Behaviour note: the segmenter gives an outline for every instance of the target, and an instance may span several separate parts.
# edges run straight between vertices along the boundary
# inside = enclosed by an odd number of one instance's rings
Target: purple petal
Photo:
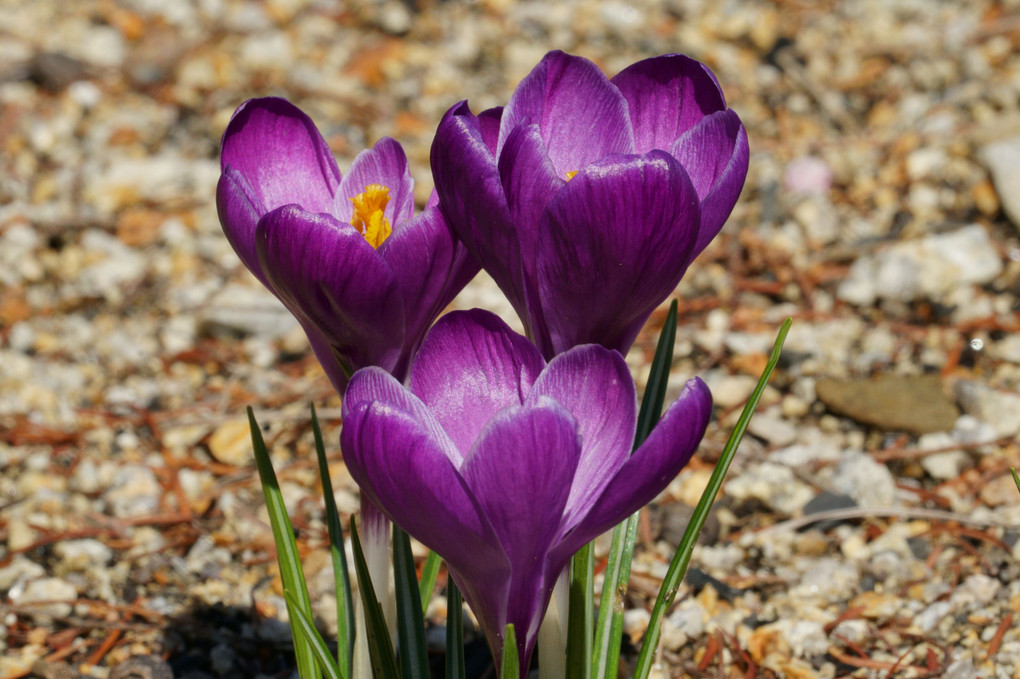
[[[513,332],[505,323],[492,313],[475,309],[470,311],[455,311],[441,318],[427,335],[412,365],[410,383],[411,389],[431,410],[460,451],[465,454],[471,449],[486,424],[501,408],[522,403],[545,364],[536,348],[523,337]]]
[[[551,572],[545,557],[553,543],[560,535],[563,512],[580,455],[580,442],[574,417],[552,399],[542,398],[530,407],[510,407],[498,413],[486,427],[475,447],[461,469],[461,474],[501,542],[509,560],[512,575],[506,601],[506,618],[500,621],[500,630],[507,623],[513,623],[518,632],[522,650],[529,648],[529,640],[533,641],[546,608],[558,571],[564,564],[558,562],[555,574]]]
[[[746,177],[749,161],[749,148],[745,129],[735,112],[726,109],[708,116],[677,140],[672,152],[689,174],[700,199],[702,217],[697,242],[692,258],[702,251],[721,229],[737,201]]]
[[[450,440],[433,414],[420,399],[405,388],[390,372],[375,366],[371,366],[358,370],[352,378],[342,401],[342,409],[352,408],[362,402],[378,401],[406,413],[416,420],[433,441],[437,442],[457,469],[463,463],[463,456]]]
[[[345,373],[339,362],[328,337],[312,324],[299,316],[299,321],[303,328],[314,353],[325,373],[339,395],[343,397],[347,388],[349,375]]]
[[[499,167],[504,189],[516,229],[521,256],[527,314],[522,319],[530,337],[540,346],[548,345],[549,335],[542,305],[536,301],[540,298],[533,269],[537,258],[536,252],[543,226],[542,221],[546,207],[559,190],[566,184],[566,178],[559,176],[548,157],[538,125],[521,125],[516,127],[508,137],[499,160]]]
[[[478,127],[484,142],[494,157],[496,156],[500,128],[503,110],[503,107],[494,107],[483,111],[477,115]]]
[[[471,254],[492,277],[522,318],[528,318],[518,239],[515,227],[511,220],[495,159],[485,139],[485,130],[492,128],[492,112],[485,118],[474,117],[466,103],[462,102],[447,111],[439,125],[431,150],[431,165],[441,208],[453,230]]]
[[[310,213],[295,206],[285,206],[269,213],[260,220],[256,233],[256,245],[260,263],[271,289],[304,324],[311,324],[327,338],[336,355],[352,371],[368,365],[378,365],[390,371],[397,362],[404,335],[403,308],[396,280],[388,265],[356,230],[338,222],[331,215]]]
[[[563,406],[548,398],[540,398],[528,406],[510,406],[498,412],[488,423],[459,471],[500,540],[515,573],[536,569],[552,540],[557,536],[571,486],[581,452],[581,444],[575,418]]]
[[[437,441],[431,434],[435,427],[425,425],[420,418],[383,401],[359,401],[345,411],[341,442],[345,464],[365,495],[407,532],[453,564],[485,563],[491,570],[492,579],[509,578],[507,561],[499,542],[444,449],[450,442]]]
[[[592,507],[555,550],[556,554],[571,554],[581,546],[645,505],[664,489],[688,462],[700,443],[711,415],[712,401],[708,388],[698,377],[687,382],[679,397],[667,410],[648,438],[620,468]]]
[[[383,213],[393,229],[399,224],[413,216],[414,207],[413,180],[404,150],[397,141],[387,137],[378,140],[372,149],[366,149],[359,153],[341,182],[334,198],[332,212],[341,222],[350,223],[353,215],[352,198],[364,192],[369,185],[378,184],[389,188],[389,200]]]
[[[516,226],[520,244],[522,261],[526,264],[534,260],[536,242],[545,208],[560,189],[567,184],[566,175],[558,175],[549,158],[538,126],[522,124],[516,127],[508,136],[499,159],[498,165],[512,220]]]
[[[332,153],[311,119],[288,101],[278,98],[248,100],[236,110],[223,136],[221,156],[222,169],[232,168],[244,176],[266,211],[290,204],[296,204],[311,212],[328,212],[341,177]]]
[[[633,153],[634,141],[626,101],[601,70],[590,60],[556,51],[548,53],[536,67],[520,82],[503,112],[498,147],[500,154],[513,128],[520,124],[538,124],[548,149],[548,154],[559,175],[579,170],[590,163],[609,154]]]
[[[404,379],[410,359],[418,348],[428,327],[458,293],[477,273],[480,267],[455,238],[438,207],[431,207],[400,226],[381,246],[378,251],[393,272],[400,290],[405,314],[405,335],[401,363],[396,366],[394,373],[399,379]]]
[[[577,516],[586,514],[620,466],[629,458],[636,429],[636,391],[628,368],[621,354],[597,345],[584,345],[570,350],[553,358],[534,384],[526,402],[531,403],[540,398],[552,398],[576,418],[582,445],[581,457],[571,488],[566,510],[568,522],[573,522]]]
[[[616,75],[612,81],[628,102],[630,118],[633,125],[636,152],[643,153],[653,149],[669,150],[677,138],[696,124],[708,114],[725,109],[725,102],[722,91],[713,74],[704,64],[683,55],[671,54],[647,59],[633,64]]]
[[[589,166],[567,183],[548,207],[536,250],[536,276],[551,340],[541,347],[547,358],[579,344],[596,343],[626,353],[650,312],[675,289],[687,265],[700,221],[696,191],[678,161],[658,149],[643,156],[614,156]]]
[[[243,175],[233,168],[225,168],[218,183],[216,200],[219,219],[225,235],[238,256],[245,265],[263,284],[268,286],[260,265],[255,247],[255,233],[259,218],[265,213],[265,209]]]

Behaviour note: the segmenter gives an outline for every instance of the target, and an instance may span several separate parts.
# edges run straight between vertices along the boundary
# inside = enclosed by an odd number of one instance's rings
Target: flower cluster
[[[690,380],[646,441],[631,454],[636,422],[636,393],[623,357],[653,309],[672,292],[692,261],[719,231],[737,200],[748,168],[748,145],[743,126],[707,67],[679,54],[639,61],[610,79],[587,60],[553,51],[521,82],[505,107],[474,114],[464,101],[450,108],[439,125],[430,156],[436,190],[421,213],[414,215],[413,182],[400,144],[387,138],[359,155],[343,176],[325,142],[307,115],[282,99],[251,100],[238,109],[224,134],[217,202],[223,230],[246,267],[297,316],[327,374],[344,399],[341,443],[346,464],[367,500],[414,537],[442,556],[497,654],[508,622],[515,626],[523,675],[555,583],[574,551],[655,497],[690,459],[707,426],[712,399],[700,379]],[[481,266],[490,273],[520,315],[528,337],[518,336],[491,313],[453,312],[425,331]]]

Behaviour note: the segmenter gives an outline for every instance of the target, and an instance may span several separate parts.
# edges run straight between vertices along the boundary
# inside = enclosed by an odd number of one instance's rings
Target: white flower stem
[[[566,652],[569,605],[570,570],[568,565],[558,577],[547,613],[538,631],[537,643],[539,654],[539,679],[563,679],[566,675]]]
[[[374,504],[363,498],[361,504],[361,522],[360,535],[367,568],[376,597],[381,605],[390,635],[393,640],[396,633],[396,608],[395,593],[391,584],[392,577],[391,560],[391,522]],[[367,625],[360,595],[356,607],[356,635],[353,659],[353,679],[367,679],[372,676],[367,640]]]

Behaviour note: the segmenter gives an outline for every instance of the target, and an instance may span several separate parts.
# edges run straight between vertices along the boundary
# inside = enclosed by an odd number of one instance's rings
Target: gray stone
[[[59,541],[54,547],[54,552],[62,561],[65,568],[72,571],[85,571],[95,568],[103,569],[113,556],[112,550],[100,541],[93,539]]]
[[[846,302],[863,306],[873,305],[878,298],[908,302],[918,299],[941,299],[963,285],[988,283],[1000,274],[1003,268],[1003,263],[986,229],[979,225],[971,225],[951,232],[930,236],[914,241],[897,243],[873,255],[859,258],[852,265],[848,276],[837,289],[837,297]]]
[[[835,491],[851,496],[861,507],[887,507],[893,505],[896,493],[895,482],[887,466],[879,463],[866,454],[856,451],[846,451],[834,471],[831,483]]]
[[[772,446],[787,446],[793,443],[797,437],[797,428],[787,420],[767,413],[758,413],[751,420],[748,427],[748,431],[755,436],[759,437]]]
[[[1001,437],[1014,436],[1020,432],[1020,394],[1001,392],[979,382],[971,380],[960,380],[955,384],[954,392],[962,408],[969,414],[994,427],[996,434]]]
[[[827,557],[816,560],[802,575],[798,584],[792,588],[791,593],[797,596],[816,597],[826,602],[835,601],[852,594],[860,584],[860,574],[858,569],[855,565],[833,558]]]
[[[938,601],[931,604],[914,618],[914,625],[926,633],[934,629],[938,624],[952,609],[952,604],[948,601]]]
[[[111,488],[103,495],[115,517],[137,517],[155,513],[159,506],[159,499],[163,492],[154,473],[149,467],[140,465],[126,465],[117,470]]]
[[[1020,227],[1020,136],[1007,139],[996,141],[987,145],[980,150],[979,157],[988,169],[991,175],[1003,211],[1015,226]]]
[[[261,286],[231,284],[226,286],[216,294],[200,312],[200,323],[207,332],[224,331],[267,338],[277,338],[288,332],[297,325],[297,321],[274,295]]]
[[[59,578],[51,577],[33,580],[27,584],[23,592],[17,599],[16,603],[22,605],[40,602],[53,602],[28,607],[29,613],[35,617],[46,618],[57,618],[70,616],[72,609],[72,602],[77,599],[77,591],[73,584]]]
[[[712,394],[714,404],[723,408],[731,408],[743,404],[755,388],[757,379],[748,375],[730,375],[720,371],[710,371],[703,376]]]
[[[39,565],[20,554],[14,556],[10,563],[0,569],[0,591],[10,591],[20,583],[24,583],[34,578],[37,578],[45,574],[45,569]]]
[[[917,434],[951,430],[959,414],[955,406],[944,393],[940,379],[935,376],[882,376],[874,379],[852,379],[848,380],[822,379],[817,381],[815,387],[818,398],[834,413],[848,417],[860,423],[886,431],[904,431]]]
[[[726,494],[737,500],[757,499],[777,511],[787,514],[791,514],[805,505],[813,497],[813,492],[809,486],[796,478],[790,468],[769,462],[765,462],[750,468],[745,472],[731,479],[726,485]]]
[[[920,465],[933,479],[940,480],[955,479],[968,464],[970,459],[966,453],[957,450],[935,453],[921,458]]]

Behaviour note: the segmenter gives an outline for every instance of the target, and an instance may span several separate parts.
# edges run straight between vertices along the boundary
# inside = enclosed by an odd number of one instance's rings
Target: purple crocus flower
[[[423,213],[414,216],[413,183],[404,151],[394,139],[384,138],[357,156],[344,177],[327,145],[309,117],[285,99],[251,99],[236,110],[223,136],[221,157],[222,175],[216,192],[219,217],[226,236],[244,264],[299,319],[322,366],[341,396],[351,373],[364,366],[379,366],[403,380],[412,356],[429,325],[478,270],[478,266],[452,234],[433,196]]]
[[[457,234],[510,299],[530,335],[548,358],[579,344],[594,342],[626,353],[651,311],[673,291],[690,263],[718,233],[737,200],[747,172],[749,155],[746,133],[737,115],[727,107],[719,84],[706,66],[683,55],[665,55],[637,62],[609,80],[591,60],[552,51],[521,81],[504,110],[492,109],[475,116],[464,101],[451,108],[440,123],[432,149],[432,168],[442,207]]]
[[[557,577],[577,549],[642,506],[659,493],[689,460],[706,430],[712,399],[701,379],[690,380],[643,445],[630,455],[636,427],[636,389],[621,354],[595,344],[577,346],[546,363],[538,348],[486,311],[452,312],[439,320],[426,338],[412,367],[408,390],[383,370],[367,367],[352,377],[343,406],[342,448],[346,465],[366,496],[409,533],[443,557],[499,658],[506,623],[516,625],[523,677]]]

